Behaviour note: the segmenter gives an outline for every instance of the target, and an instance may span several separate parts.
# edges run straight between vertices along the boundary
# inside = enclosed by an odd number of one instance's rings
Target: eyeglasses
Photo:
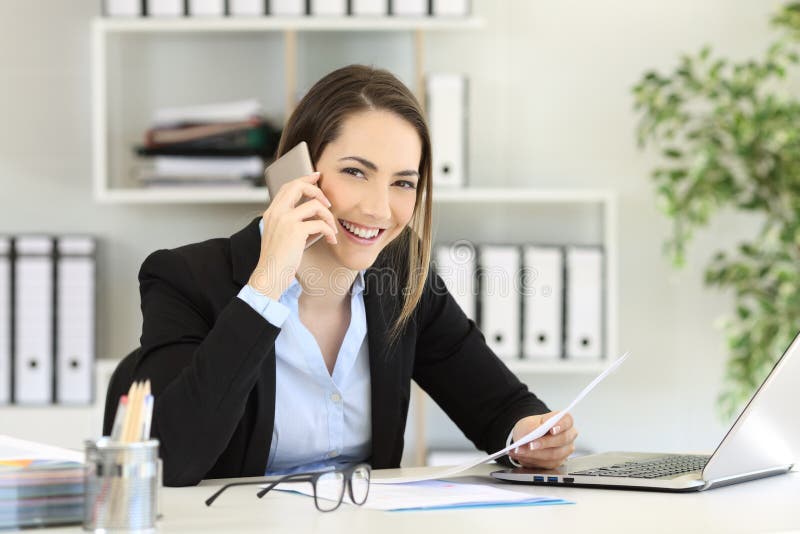
[[[228,488],[247,485],[268,485],[257,493],[257,497],[261,498],[280,483],[289,482],[302,482],[306,481],[312,484],[315,506],[320,512],[328,512],[336,510],[342,503],[346,487],[352,502],[357,505],[362,505],[366,501],[369,491],[371,469],[370,465],[362,463],[353,465],[344,469],[311,473],[299,473],[287,475],[277,479],[229,483],[223,486],[206,500],[205,504],[209,506]]]

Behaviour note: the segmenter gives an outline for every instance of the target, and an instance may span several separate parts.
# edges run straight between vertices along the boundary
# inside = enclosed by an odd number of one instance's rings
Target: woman
[[[152,253],[139,271],[144,326],[135,377],[151,379],[156,399],[152,433],[160,440],[166,485],[192,485],[203,479],[308,471],[339,463],[368,460],[374,468],[399,467],[412,378],[428,392],[478,448],[492,452],[532,430],[549,417],[546,406],[523,385],[488,348],[481,333],[456,304],[439,277],[429,270],[431,239],[431,146],[421,108],[409,90],[388,71],[351,65],[331,73],[318,82],[301,101],[286,125],[278,151],[279,155],[306,140],[317,173],[295,179],[281,187],[262,216],[231,237]],[[550,433],[511,457],[525,466],[556,467],[574,450],[575,431],[569,414]],[[305,250],[306,241],[321,233],[325,237]]]

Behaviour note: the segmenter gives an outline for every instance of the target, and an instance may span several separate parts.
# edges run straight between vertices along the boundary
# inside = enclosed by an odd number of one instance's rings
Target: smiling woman
[[[339,68],[318,82],[301,101],[285,127],[278,156],[305,140],[317,171],[284,183],[261,216],[229,239],[216,239],[150,254],[139,272],[143,318],[142,347],[128,364],[133,370],[129,379],[150,378],[156,398],[152,433],[160,440],[166,485],[189,485],[208,478],[303,472],[367,461],[375,468],[399,467],[412,377],[445,411],[480,450],[492,451],[502,448],[508,439],[527,433],[550,417],[546,406],[522,384],[490,350],[474,323],[466,317],[437,275],[429,270],[431,239],[431,145],[421,107],[408,89],[391,72],[360,66]],[[525,465],[548,467],[560,464],[572,451],[576,433],[569,416],[532,447],[514,456]],[[306,249],[307,238],[319,234],[326,236]]]

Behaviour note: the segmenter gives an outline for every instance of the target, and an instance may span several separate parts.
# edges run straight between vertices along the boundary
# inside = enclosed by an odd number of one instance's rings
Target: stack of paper
[[[19,528],[81,523],[83,518],[85,472],[80,453],[49,447],[0,435],[0,528]]]
[[[255,99],[197,106],[159,109],[155,112],[151,126],[145,133],[143,145],[136,148],[136,153],[149,159],[150,164],[139,169],[138,177],[145,186],[205,185],[244,186],[263,185],[263,174],[264,162],[272,159],[281,133],[263,117],[261,105]]]

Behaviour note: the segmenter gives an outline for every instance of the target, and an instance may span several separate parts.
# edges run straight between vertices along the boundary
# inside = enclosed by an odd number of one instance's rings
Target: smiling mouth
[[[385,228],[367,227],[362,227],[341,219],[337,219],[341,227],[342,226],[349,235],[363,242],[369,242],[374,241],[383,234],[386,230]]]

